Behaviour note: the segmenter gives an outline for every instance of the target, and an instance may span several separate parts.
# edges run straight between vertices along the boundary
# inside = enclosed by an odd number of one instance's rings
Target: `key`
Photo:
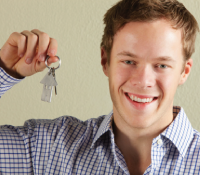
[[[53,68],[52,67],[49,71],[41,81],[40,83],[44,84],[43,85],[43,90],[41,99],[42,101],[51,102],[52,95],[52,91],[53,87],[56,87],[57,85],[57,83],[55,77],[55,69]]]
[[[51,102],[52,94],[53,87],[55,87],[55,95],[57,95],[57,91],[56,86],[58,85],[56,80],[55,71],[55,70],[59,68],[61,64],[61,61],[59,57],[57,56],[55,57],[58,57],[59,61],[59,66],[56,68],[51,68],[47,66],[47,61],[49,57],[49,55],[46,59],[45,63],[49,70],[49,71],[41,81],[40,83],[44,84],[43,85],[43,90],[41,98],[42,101]]]
[[[54,78],[55,79],[56,79],[55,74],[55,68],[52,68],[52,74]],[[57,95],[57,90],[56,86],[54,86],[55,88],[55,95]]]

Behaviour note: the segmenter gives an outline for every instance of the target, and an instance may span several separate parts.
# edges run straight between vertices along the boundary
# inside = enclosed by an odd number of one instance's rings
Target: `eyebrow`
[[[117,55],[121,56],[119,55],[126,56],[134,58],[140,58],[138,56],[130,52],[126,51],[123,51],[117,54]],[[168,56],[163,56],[155,58],[155,60],[160,61],[167,61],[170,62],[168,61],[172,62],[176,62],[174,59]]]
[[[157,59],[155,60],[162,61],[175,62],[177,61],[175,60],[170,57],[166,56],[162,56],[162,57],[155,58]]]
[[[128,56],[134,58],[138,58],[138,56],[130,52],[126,51],[123,51],[119,53],[116,55]]]

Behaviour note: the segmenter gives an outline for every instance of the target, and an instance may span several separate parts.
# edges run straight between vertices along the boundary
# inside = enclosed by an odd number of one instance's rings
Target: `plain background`
[[[24,121],[32,118],[39,119],[53,119],[65,115],[71,115],[83,120],[90,118],[95,118],[101,115],[109,113],[112,109],[112,103],[110,99],[108,84],[108,79],[103,73],[100,63],[100,44],[104,26],[103,23],[103,16],[109,8],[117,2],[117,0],[38,0],[20,0],[16,1],[10,0],[1,0],[0,11],[0,48],[6,41],[12,32],[21,32],[24,30],[31,30],[36,28],[49,34],[50,37],[57,39],[59,47],[57,55],[61,58],[62,62],[61,68],[56,71],[56,77],[58,84],[58,96],[53,95],[51,104],[40,100],[43,86],[40,82],[48,70],[42,72],[26,78],[20,83],[15,86],[0,98],[0,125],[8,124],[17,125],[23,125]],[[194,63],[190,77],[184,85],[179,87],[175,98],[174,105],[179,105],[183,107],[194,128],[200,131],[200,93],[199,89],[200,83],[200,62],[199,58],[200,54],[200,38],[198,34],[196,45],[196,51],[193,57]],[[200,24],[200,0],[180,0],[195,17]]]

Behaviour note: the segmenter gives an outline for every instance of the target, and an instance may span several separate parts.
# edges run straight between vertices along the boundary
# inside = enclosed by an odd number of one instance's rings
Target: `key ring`
[[[47,62],[50,57],[50,56],[47,55],[45,62],[45,64],[48,69],[52,69],[52,68],[47,65]],[[54,69],[55,70],[59,68],[60,68],[61,64],[61,60],[58,56],[54,56],[57,57],[59,60],[59,65],[55,68]]]

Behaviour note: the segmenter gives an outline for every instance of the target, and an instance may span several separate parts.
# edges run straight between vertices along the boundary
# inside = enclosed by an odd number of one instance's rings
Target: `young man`
[[[194,18],[181,3],[175,0],[122,0],[106,12],[104,20],[106,24],[101,46],[101,63],[105,74],[109,79],[110,92],[113,103],[113,112],[105,116],[101,116],[96,119],[91,119],[84,122],[69,116],[59,118],[51,121],[43,120],[28,120],[23,127],[3,126],[0,132],[0,172],[4,174],[96,174],[169,174],[200,174],[200,134],[192,128],[183,109],[179,107],[173,107],[173,100],[177,87],[185,82],[191,70],[192,64],[191,56],[194,51],[194,46],[198,25]],[[2,94],[8,89],[8,85],[20,81],[12,77],[19,78],[31,75],[45,68],[44,61],[46,54],[51,56],[49,64],[56,61],[57,44],[55,39],[49,38],[48,35],[38,30],[33,30],[20,33],[13,33],[2,48],[1,53],[1,90]]]

